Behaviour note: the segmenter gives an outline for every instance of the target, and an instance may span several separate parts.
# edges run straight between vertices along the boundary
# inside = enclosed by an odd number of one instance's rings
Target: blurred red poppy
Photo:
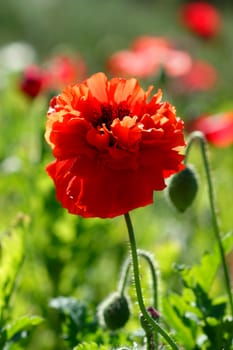
[[[167,102],[161,102],[161,90],[148,101],[153,87],[144,92],[135,78],[127,79],[114,78],[110,80],[102,73],[97,73],[82,83],[67,87],[62,93],[51,100],[47,123],[45,136],[48,143],[51,147],[56,160],[47,166],[47,171],[55,183],[57,198],[66,209],[71,213],[80,215],[84,217],[115,217],[136,208],[147,205],[153,202],[153,191],[163,190],[166,186],[164,179],[183,168],[181,151],[185,145],[183,131],[183,123],[176,115],[175,107]]]
[[[82,81],[86,77],[87,71],[87,67],[85,61],[78,55],[74,56],[70,56],[63,54],[59,54],[49,58],[45,65],[45,69],[47,72],[47,89],[54,90],[59,90],[65,87],[66,85],[76,83]]]
[[[208,141],[216,146],[221,147],[226,147],[233,144],[233,111],[228,111],[230,112],[225,112],[213,115],[207,115],[201,116],[196,119],[190,123],[187,127],[189,131],[193,131],[197,130],[203,132],[203,133]]]
[[[37,66],[35,65],[29,65],[25,70],[22,75],[20,83],[20,90],[27,96],[32,99],[39,95],[42,90],[43,90],[45,78],[44,72]]]
[[[197,35],[203,38],[207,39],[211,38],[215,36],[219,33],[221,26],[221,17],[220,13],[217,8],[213,5],[207,2],[203,1],[194,1],[183,5],[180,9],[180,17],[182,22],[185,27]]]
[[[173,49],[174,50],[169,50],[168,54],[166,58],[163,63],[164,69],[168,77],[173,78],[183,76],[189,73],[191,69],[193,64],[191,57],[187,52]]]
[[[174,77],[182,75],[186,73],[191,68],[192,62],[191,56],[186,52],[175,48],[174,44],[165,37],[146,36],[142,36],[135,39],[132,44],[132,47],[134,51],[142,56],[147,67],[155,67],[157,71],[162,67],[168,77]]]
[[[217,82],[217,77],[218,75],[216,69],[209,63],[204,61],[196,60],[192,64],[189,70],[183,75],[182,75],[176,80],[174,85],[176,90],[180,93],[190,93],[203,91],[207,91],[215,87]]]
[[[115,53],[110,57],[107,63],[107,67],[111,74],[126,77],[134,76],[138,78],[146,78],[154,76],[160,70],[160,66],[159,62],[151,60],[149,56],[144,55],[144,53],[129,51],[131,50],[123,50]]]
[[[19,82],[21,91],[31,98],[35,98],[37,96],[41,93],[54,93],[54,91],[58,91],[63,88],[67,85],[82,81],[86,77],[87,71],[87,67],[83,59],[78,55],[74,56],[76,57],[65,55],[58,55],[50,57],[46,62],[40,65],[42,66],[31,65],[26,68],[23,73],[21,79],[20,84]]]
[[[146,35],[143,35],[138,37],[131,43],[132,50],[139,52],[143,51],[148,50],[155,48],[158,50],[161,49],[161,50],[172,49],[174,46],[172,42],[167,38],[166,37],[162,37]]]
[[[163,68],[168,77],[180,76],[185,73],[190,69],[192,61],[190,55],[186,52],[173,48],[172,43],[164,37],[143,36],[135,39],[132,44],[130,50],[123,50],[115,53],[108,59],[107,66],[112,75],[120,75],[124,77],[134,76],[138,78],[147,78],[152,77],[159,73],[162,67]]]

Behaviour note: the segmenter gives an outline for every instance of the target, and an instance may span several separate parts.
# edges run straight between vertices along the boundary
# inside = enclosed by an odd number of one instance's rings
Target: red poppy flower
[[[144,51],[150,49],[148,50],[155,48],[158,50],[161,49],[161,50],[172,49],[174,46],[172,42],[165,37],[160,37],[147,35],[143,35],[138,37],[133,41],[131,46],[133,50],[139,52]]]
[[[159,72],[161,67],[161,63],[167,55],[168,50],[171,46],[170,42],[166,39],[162,37],[148,36],[140,36],[135,39],[132,43],[130,50],[123,50],[115,52],[107,61],[107,67],[112,75],[119,75],[125,77],[134,76],[138,78],[147,78],[151,77],[155,75]]]
[[[190,70],[192,66],[192,59],[190,55],[187,52],[173,49],[174,50],[169,50],[168,54],[166,58],[163,63],[164,69],[168,77],[173,78],[182,76],[188,73]]]
[[[221,17],[219,11],[211,4],[204,1],[195,1],[186,4],[182,6],[180,10],[180,14],[182,23],[190,30],[201,37],[208,39],[213,37],[218,34],[221,26]]]
[[[39,95],[39,94],[42,90],[44,85],[44,81],[45,77],[43,72],[40,68],[35,65],[31,65],[27,67],[23,73],[20,84],[20,90],[26,95],[32,99]]]
[[[226,147],[233,144],[233,111],[225,112],[213,115],[209,115],[201,116],[196,119],[190,123],[188,127],[188,131],[192,131],[197,130],[203,132],[203,133],[208,141],[216,146],[221,147]]]
[[[163,190],[165,186],[164,179],[177,172],[183,168],[181,150],[185,145],[183,133],[183,122],[176,115],[175,107],[167,102],[161,102],[161,90],[148,101],[152,86],[145,92],[140,86],[136,79],[127,79],[114,78],[110,80],[102,73],[97,73],[82,83],[67,87],[61,94],[51,100],[45,136],[47,141],[52,148],[56,160],[47,167],[47,171],[55,183],[57,198],[66,209],[71,213],[80,215],[84,217],[114,217],[125,213],[135,208],[147,205],[153,202],[153,191]]]
[[[45,69],[47,72],[47,89],[52,90],[59,90],[63,88],[69,84],[73,84],[78,81],[82,81],[86,76],[87,67],[84,61],[80,56],[57,55],[50,58],[45,65]]]
[[[136,52],[129,50],[123,50],[115,53],[110,57],[107,63],[107,67],[109,71],[110,71],[112,75],[119,75],[124,77],[128,77],[133,76],[140,78],[147,78],[152,76],[158,73],[160,69],[160,62],[157,60],[152,60],[150,56],[145,54],[141,52]]]
[[[177,91],[179,90],[180,93],[190,93],[203,91],[207,91],[215,87],[217,80],[217,71],[210,63],[203,61],[198,60],[193,62],[190,68],[185,74],[180,76],[176,81],[174,85]]]
[[[48,94],[52,92],[57,91],[63,88],[69,84],[73,84],[78,81],[82,81],[86,76],[87,67],[83,59],[78,55],[74,56],[62,55],[51,56],[42,66],[31,65],[26,68],[21,79],[20,86],[21,91],[30,97],[34,98],[43,92]]]
[[[184,51],[174,49],[170,41],[162,37],[146,36],[142,36],[133,41],[131,50],[123,50],[115,53],[108,59],[107,66],[112,75],[120,75],[124,77],[135,76],[138,78],[147,78],[152,77],[159,73],[162,67],[169,78],[170,77],[176,77],[185,74],[190,69],[192,62],[190,55]]]

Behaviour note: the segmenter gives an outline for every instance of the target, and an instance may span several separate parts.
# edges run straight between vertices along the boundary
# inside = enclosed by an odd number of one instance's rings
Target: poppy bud
[[[170,183],[168,187],[168,195],[171,201],[175,207],[179,212],[184,212],[192,203],[196,195],[198,188],[198,183],[197,176],[193,168],[187,165],[186,168],[173,176]]]
[[[111,330],[116,330],[122,327],[126,324],[129,319],[130,315],[130,311],[129,302],[125,295],[121,295],[118,293],[112,293],[99,305],[98,310],[98,316],[100,323],[104,326],[105,326]]]
[[[159,312],[153,307],[151,306],[147,308],[147,310],[150,315],[153,319],[159,319],[160,315]]]
[[[23,73],[22,79],[20,83],[20,90],[26,95],[32,99],[38,96],[41,91],[42,91],[43,83],[44,75],[43,77],[43,72],[36,66],[29,66]]]

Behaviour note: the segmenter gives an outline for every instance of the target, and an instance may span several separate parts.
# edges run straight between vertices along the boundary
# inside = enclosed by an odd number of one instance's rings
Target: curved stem
[[[137,251],[139,256],[142,256],[147,262],[150,268],[152,280],[153,290],[153,305],[156,310],[158,310],[158,280],[156,271],[155,263],[152,256],[147,252],[143,250],[139,249]]]
[[[157,311],[158,309],[158,284],[157,271],[153,257],[147,252],[145,250],[137,249],[137,255],[143,257],[147,262],[149,266],[151,274],[152,279],[153,291],[153,306]],[[128,276],[131,264],[131,259],[127,258],[123,265],[120,280],[119,278],[119,282],[118,289],[120,294],[123,294],[126,287],[127,283]]]
[[[122,295],[124,294],[124,291],[127,285],[128,277],[131,265],[131,259],[129,258],[127,258],[124,262],[122,266],[122,268],[119,280],[118,287],[119,294]]]
[[[225,257],[224,250],[222,242],[221,237],[218,220],[215,204],[214,193],[211,176],[209,164],[207,155],[206,142],[204,135],[200,132],[194,132],[190,135],[190,139],[187,146],[186,150],[185,163],[187,163],[187,158],[192,144],[194,140],[199,140],[206,174],[207,179],[208,191],[210,206],[211,211],[212,221],[214,232],[217,242],[222,263],[223,268],[226,287],[227,292],[229,300],[231,311],[233,317],[233,299],[231,291],[231,286],[229,274]]]
[[[166,341],[171,347],[174,350],[179,350],[178,346],[176,344],[173,340],[167,333],[156,321],[152,319],[148,313],[144,304],[141,286],[139,274],[139,268],[137,252],[136,242],[133,228],[129,213],[127,213],[124,215],[128,231],[131,251],[132,264],[133,268],[135,287],[136,289],[137,299],[141,313],[150,326],[154,331],[159,333]]]
[[[145,259],[149,266],[151,274],[152,279],[153,301],[153,307],[154,307],[157,313],[158,309],[158,284],[157,271],[154,260],[150,253],[140,249],[137,250],[137,255],[142,257]],[[129,273],[131,265],[131,259],[127,258],[123,264],[121,275],[119,280],[118,289],[120,295],[123,295],[127,284],[128,278]],[[156,331],[156,334],[151,334],[151,330],[149,333],[148,330],[146,335],[148,344],[148,349],[158,349],[159,341],[158,333]],[[142,322],[142,318],[141,317],[141,322],[144,329],[145,329],[147,324]]]

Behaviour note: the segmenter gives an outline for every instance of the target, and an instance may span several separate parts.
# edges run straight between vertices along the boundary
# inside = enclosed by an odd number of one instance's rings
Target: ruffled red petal
[[[102,72],[93,76],[82,84],[72,86],[64,90],[62,94],[51,101],[51,109],[49,110],[46,134],[46,140],[51,145],[56,161],[47,166],[47,172],[54,182],[56,188],[57,198],[66,209],[71,213],[87,217],[112,217],[123,214],[133,209],[153,203],[153,191],[163,190],[165,186],[165,178],[183,168],[182,162],[183,158],[179,151],[185,145],[183,133],[183,122],[176,115],[175,108],[167,102],[161,102],[161,91],[154,95],[149,103],[147,100],[151,91],[151,87],[146,92],[141,88],[136,79],[129,80],[114,78],[110,82]]]
[[[153,182],[155,182],[159,190],[165,187],[164,179],[161,173],[156,174],[155,179],[148,179],[148,175],[147,171],[136,170],[128,169],[123,171],[114,169],[107,171],[103,169],[94,174],[90,172],[88,176],[79,176],[72,172],[72,161],[69,160],[65,161],[55,161],[47,167],[47,171],[53,180],[57,191],[57,198],[61,203],[63,207],[67,208],[70,213],[80,215],[84,217],[92,217],[111,218],[125,213],[133,209],[153,203]]]

